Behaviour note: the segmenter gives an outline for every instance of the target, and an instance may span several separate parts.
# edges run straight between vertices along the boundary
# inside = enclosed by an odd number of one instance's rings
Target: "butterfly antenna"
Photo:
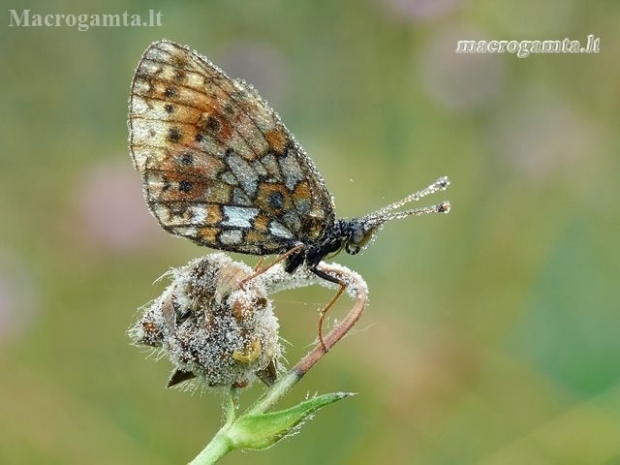
[[[446,190],[450,184],[449,179],[445,176],[440,178],[426,188],[411,194],[404,198],[368,215],[365,218],[365,223],[371,227],[376,227],[390,220],[404,218],[410,216],[419,216],[432,213],[448,213],[450,209],[450,204],[447,200],[438,204],[426,207],[421,207],[399,212],[392,212],[410,202],[417,201],[433,193]]]

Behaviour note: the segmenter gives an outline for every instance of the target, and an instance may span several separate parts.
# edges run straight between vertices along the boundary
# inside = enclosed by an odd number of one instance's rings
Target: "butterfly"
[[[406,204],[448,187],[448,177],[442,177],[429,186],[377,211],[358,218],[346,219],[336,217],[333,198],[313,162],[284,125],[278,115],[250,84],[238,79],[232,79],[206,58],[185,46],[163,40],[151,44],[140,59],[132,82],[129,104],[129,145],[135,168],[142,174],[144,194],[149,208],[163,229],[174,235],[185,237],[199,245],[221,250],[256,255],[279,255],[285,262],[285,270],[291,274],[302,265],[317,276],[344,287],[338,278],[317,268],[322,260],[343,250],[352,255],[357,254],[370,243],[379,229],[389,220],[430,213],[447,213],[451,205],[446,201],[433,206],[396,211]]]

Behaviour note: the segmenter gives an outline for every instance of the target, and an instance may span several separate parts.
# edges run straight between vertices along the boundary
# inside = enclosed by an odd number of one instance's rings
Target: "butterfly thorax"
[[[329,256],[334,256],[344,249],[349,254],[354,255],[360,252],[368,243],[374,234],[375,228],[369,228],[363,219],[354,218],[352,219],[339,219],[335,221],[331,227],[327,228],[321,240],[316,243],[304,244],[300,251],[290,255],[286,263],[285,270],[290,273],[294,272],[298,267],[304,264],[313,272],[320,262],[325,258]]]

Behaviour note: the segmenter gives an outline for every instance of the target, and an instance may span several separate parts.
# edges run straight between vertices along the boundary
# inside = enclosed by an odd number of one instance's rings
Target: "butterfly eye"
[[[361,251],[361,247],[350,244],[347,244],[345,247],[346,252],[351,255],[355,255],[359,253]]]
[[[356,220],[352,220],[349,225],[349,230],[348,239],[345,246],[345,249],[349,254],[354,255],[360,252],[369,241],[373,234],[373,229],[368,229],[363,222]]]

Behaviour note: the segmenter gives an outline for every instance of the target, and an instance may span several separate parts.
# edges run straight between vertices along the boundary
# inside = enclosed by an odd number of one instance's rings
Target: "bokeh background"
[[[389,223],[362,257],[339,256],[336,260],[362,273],[371,288],[371,304],[355,331],[314,368],[282,406],[292,405],[309,393],[348,390],[360,395],[323,410],[298,435],[265,452],[233,453],[222,464],[620,464],[620,228],[618,179],[620,164],[620,5],[617,1],[537,0],[409,0],[145,2],[60,2],[13,2],[1,11],[0,45],[0,464],[186,464],[208,441],[221,423],[220,396],[212,392],[191,394],[164,388],[171,366],[130,345],[125,331],[137,317],[136,308],[158,295],[165,285],[151,283],[168,269],[210,251],[164,234],[148,214],[128,153],[126,119],[128,93],[134,67],[148,43],[165,37],[192,46],[236,77],[250,80],[276,109],[317,164],[335,198],[340,216],[356,216],[380,207],[447,174],[452,188],[428,201],[452,200],[451,214]],[[332,294],[319,287],[278,295],[276,305],[291,365],[306,351],[316,334],[317,312]],[[588,33],[600,37],[600,55],[456,55],[457,39],[585,39]],[[10,27],[9,9],[42,14],[109,14],[162,12],[162,27],[93,28],[82,33],[75,27]],[[263,390],[257,384],[241,400],[246,405]],[[350,303],[344,298],[332,317],[340,316]]]

